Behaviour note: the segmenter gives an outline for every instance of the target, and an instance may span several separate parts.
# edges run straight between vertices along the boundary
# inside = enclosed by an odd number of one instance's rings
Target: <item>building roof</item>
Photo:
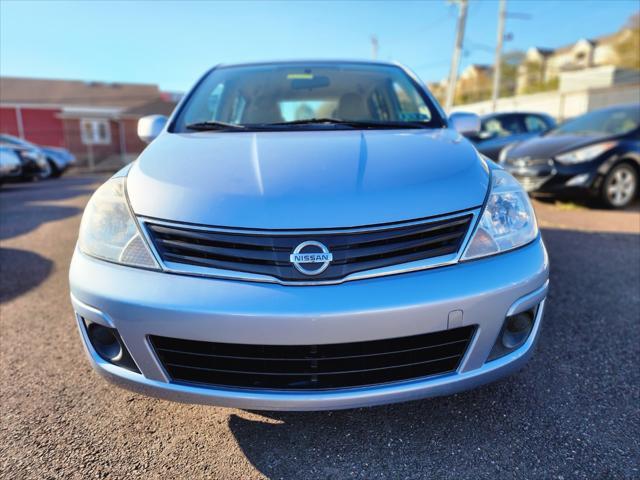
[[[580,39],[570,44],[559,47],[555,49],[546,49],[536,48],[542,53],[546,56],[552,54],[561,53],[565,53],[571,51],[575,46],[577,44],[582,41],[586,41],[593,46],[610,44],[611,43],[615,43],[620,37],[627,29],[623,29],[616,32],[610,34],[597,37],[590,39]]]
[[[548,48],[535,47],[531,47],[530,50],[534,50],[540,54],[545,57],[552,55],[552,54],[556,52],[552,49]]]
[[[159,114],[160,115],[169,116],[173,111],[176,105],[176,102],[162,98],[159,98],[154,100],[132,107],[124,111],[123,114],[126,115],[142,116]]]
[[[69,106],[115,107],[128,108],[149,102],[160,97],[161,93],[157,85],[149,84],[113,83],[60,80],[25,78],[15,77],[0,77],[0,103],[27,104],[49,104]]]
[[[470,75],[479,74],[483,73],[489,75],[493,74],[493,67],[489,65],[479,64],[470,64],[464,69],[460,75],[460,78],[469,78]]]
[[[489,71],[493,70],[493,66],[485,64],[472,64],[468,66],[468,68],[475,69],[481,71]]]
[[[566,53],[572,51],[578,43],[584,42],[588,43],[591,47],[595,46],[597,42],[597,40],[587,39],[580,39],[571,44],[563,46],[558,48],[553,51],[554,54],[561,53]]]

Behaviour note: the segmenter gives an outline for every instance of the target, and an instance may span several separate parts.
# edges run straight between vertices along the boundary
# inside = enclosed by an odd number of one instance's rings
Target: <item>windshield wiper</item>
[[[291,126],[320,125],[328,125],[345,126],[356,129],[360,128],[367,129],[385,128],[392,129],[421,128],[427,128],[426,122],[395,122],[373,121],[366,121],[344,120],[332,118],[313,118],[311,119],[295,120],[291,121],[259,124],[234,124],[218,121],[206,121],[193,123],[186,125],[187,129],[202,131],[246,130],[263,129],[267,130],[274,128]]]
[[[198,122],[185,125],[187,129],[202,131],[219,130],[243,130],[247,128],[244,125],[228,123],[219,121],[206,121],[202,122]]]
[[[309,119],[305,119],[283,122],[264,124],[265,127],[275,126],[316,125],[323,125],[321,124],[346,126],[356,128],[396,128],[400,129],[409,128],[425,128],[428,126],[423,122],[396,122],[344,120],[332,118],[313,118]]]

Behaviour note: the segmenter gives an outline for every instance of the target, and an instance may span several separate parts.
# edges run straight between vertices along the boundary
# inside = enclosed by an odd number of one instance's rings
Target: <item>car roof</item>
[[[626,110],[633,110],[640,109],[640,103],[629,103],[625,104],[619,104],[605,107],[598,109],[593,110],[590,112],[599,111],[603,111]],[[584,112],[587,113],[591,113],[589,112]]]
[[[510,115],[534,115],[546,117],[550,117],[550,115],[546,113],[542,112],[526,111],[512,111],[508,112],[496,112],[488,114],[482,115],[480,116],[481,120],[485,120],[498,117]]]
[[[223,63],[217,65],[216,68],[222,68],[246,66],[275,65],[296,65],[300,64],[307,65],[318,65],[335,64],[339,65],[356,64],[364,65],[387,66],[395,66],[403,68],[403,66],[396,62],[379,61],[356,59],[351,60],[347,59],[293,59],[291,60],[283,60],[261,61],[250,62],[230,63],[229,64]]]

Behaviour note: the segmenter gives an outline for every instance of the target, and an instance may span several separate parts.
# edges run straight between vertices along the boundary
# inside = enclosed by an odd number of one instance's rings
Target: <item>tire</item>
[[[633,166],[627,163],[622,163],[617,165],[608,172],[602,184],[601,191],[601,196],[602,200],[607,207],[617,209],[622,209],[626,207],[635,199],[638,189],[638,172]]]
[[[57,178],[61,176],[62,175],[62,171],[55,163],[55,162],[50,159],[47,159],[48,162],[50,166],[51,172],[49,178]]]
[[[33,178],[35,180],[44,180],[50,178],[52,175],[53,170],[52,169],[47,159],[46,166],[47,164],[47,168],[43,170],[41,169],[40,168]]]

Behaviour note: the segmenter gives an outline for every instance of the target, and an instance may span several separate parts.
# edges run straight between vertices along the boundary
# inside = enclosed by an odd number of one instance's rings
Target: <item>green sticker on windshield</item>
[[[295,79],[299,79],[310,80],[314,78],[313,74],[305,73],[292,73],[287,75],[287,79],[293,80]]]

